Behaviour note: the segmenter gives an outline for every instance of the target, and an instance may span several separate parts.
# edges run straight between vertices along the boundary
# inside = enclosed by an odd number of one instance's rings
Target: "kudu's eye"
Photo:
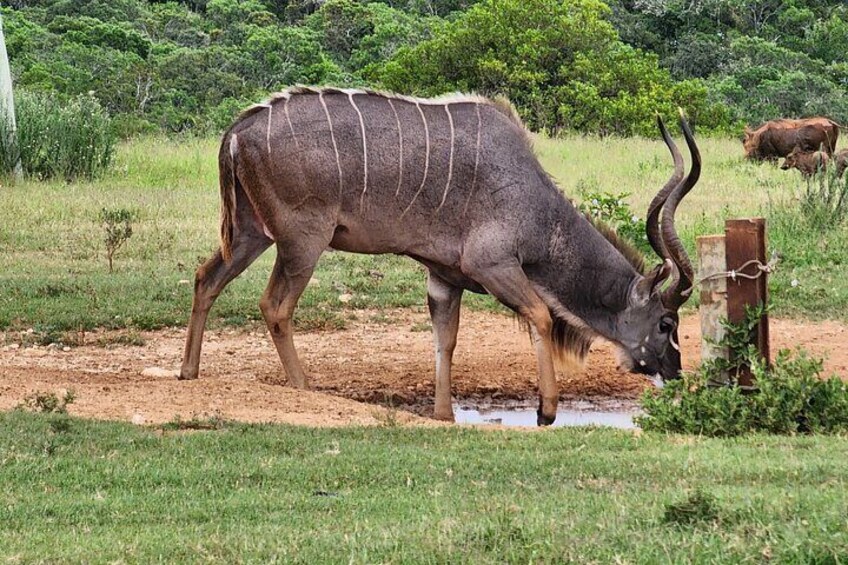
[[[671,333],[674,328],[674,322],[666,318],[662,318],[659,325],[659,329],[661,333]]]

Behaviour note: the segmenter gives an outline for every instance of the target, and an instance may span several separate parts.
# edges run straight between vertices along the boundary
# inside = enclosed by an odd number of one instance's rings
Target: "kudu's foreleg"
[[[435,404],[434,417],[439,420],[454,421],[452,406],[451,385],[451,374],[452,358],[456,345],[460,314],[460,305],[463,290],[447,283],[436,275],[430,272],[428,278],[428,303],[433,329],[435,353]]]
[[[539,426],[552,424],[556,418],[559,392],[554,368],[553,355],[554,350],[551,334],[553,322],[548,307],[535,291],[519,264],[517,262],[507,265],[495,265],[474,269],[469,275],[502,303],[514,309],[526,319],[530,324],[538,361],[538,384],[540,396],[540,404],[537,413],[537,422]]]
[[[293,329],[292,318],[297,302],[308,284],[321,253],[330,240],[329,236],[325,241],[304,247],[296,248],[277,243],[277,259],[267,287],[260,302],[260,308],[279,356],[288,380],[288,384],[297,388],[308,388],[308,380],[296,353],[293,341]]]
[[[271,243],[270,239],[259,233],[243,232],[237,234],[233,241],[231,262],[227,263],[223,260],[220,249],[196,271],[194,292],[191,315],[188,327],[183,359],[179,379],[184,380],[196,379],[198,375],[203,333],[210,308],[225,286],[246,269]]]

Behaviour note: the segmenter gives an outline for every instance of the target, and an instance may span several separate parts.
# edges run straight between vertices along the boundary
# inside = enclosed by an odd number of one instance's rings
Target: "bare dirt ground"
[[[36,392],[59,392],[73,388],[76,398],[68,412],[85,417],[148,423],[213,416],[242,421],[327,426],[388,423],[425,424],[434,422],[416,415],[430,413],[434,389],[432,341],[426,311],[400,310],[379,313],[360,312],[343,331],[302,333],[295,338],[302,360],[312,375],[312,391],[298,391],[282,386],[280,361],[263,328],[210,330],[205,336],[200,380],[179,382],[172,375],[180,366],[185,329],[173,329],[143,333],[145,346],[95,345],[113,334],[86,334],[83,346],[69,348],[21,346],[26,336],[14,331],[0,336],[0,383],[0,410],[12,409]],[[510,316],[464,310],[454,365],[454,395],[461,401],[493,403],[536,398],[536,361],[527,335]],[[599,342],[594,345],[582,375],[559,375],[562,399],[633,399],[649,384],[644,377],[619,372],[610,344]],[[835,322],[771,321],[772,349],[802,346],[817,356],[826,356],[825,373],[848,377],[848,327]],[[696,315],[683,319],[680,335],[685,367],[690,368],[699,360],[700,333]]]

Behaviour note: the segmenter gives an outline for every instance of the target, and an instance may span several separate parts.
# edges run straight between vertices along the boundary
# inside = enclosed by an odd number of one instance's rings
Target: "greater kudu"
[[[490,294],[528,321],[537,353],[540,396],[539,425],[553,423],[559,398],[554,368],[554,353],[582,361],[593,338],[600,335],[619,346],[632,371],[677,378],[681,365],[677,339],[678,309],[691,292],[693,270],[674,229],[674,214],[678,204],[699,178],[700,156],[686,121],[680,120],[694,165],[683,179],[683,159],[660,120],[660,129],[674,159],[674,174],[649,207],[647,237],[664,262],[645,275],[641,263],[609,232],[602,233],[566,199],[541,167],[530,146],[527,132],[509,103],[472,96],[420,99],[368,91],[297,87],[245,111],[223,137],[219,157],[222,209],[220,250],[197,271],[193,306],[180,379],[194,379],[198,374],[202,335],[209,309],[221,290],[271,244],[276,244],[277,259],[260,307],[291,386],[305,387],[308,382],[293,345],[292,313],[325,248],[369,254],[391,253],[409,256],[428,267],[428,303],[432,319],[436,358],[435,417],[453,420],[450,377],[463,290]],[[662,292],[663,282],[672,275],[672,284]]]

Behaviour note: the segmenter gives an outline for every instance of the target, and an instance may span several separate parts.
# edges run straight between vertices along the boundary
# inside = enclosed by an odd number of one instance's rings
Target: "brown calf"
[[[837,177],[841,179],[848,165],[848,149],[843,149],[836,154],[833,158],[835,163]]]
[[[820,151],[808,152],[802,151],[800,147],[796,147],[785,159],[780,168],[784,170],[795,168],[799,170],[804,177],[810,177],[819,172],[823,172],[827,169],[830,158],[826,152]]]

